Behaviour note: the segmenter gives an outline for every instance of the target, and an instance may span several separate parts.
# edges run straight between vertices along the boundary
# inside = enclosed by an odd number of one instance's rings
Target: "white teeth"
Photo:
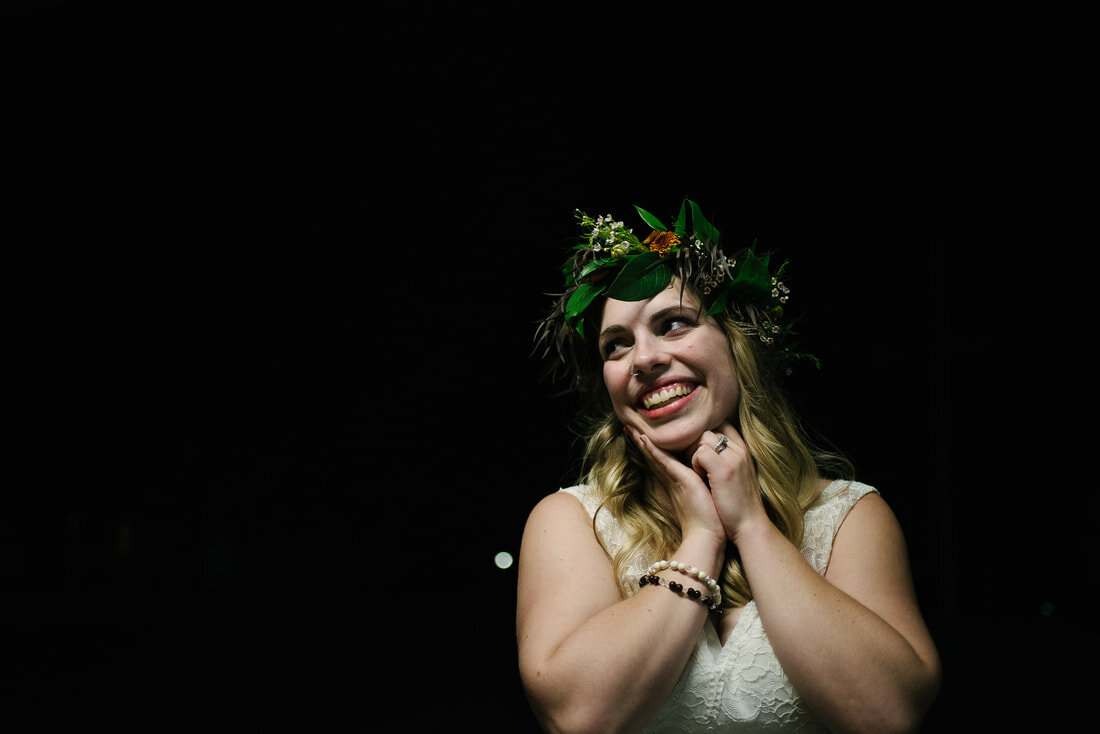
[[[665,388],[651,394],[643,399],[643,404],[646,409],[651,409],[661,404],[676,398],[689,394],[693,391],[694,387],[680,385],[676,385],[670,388]]]

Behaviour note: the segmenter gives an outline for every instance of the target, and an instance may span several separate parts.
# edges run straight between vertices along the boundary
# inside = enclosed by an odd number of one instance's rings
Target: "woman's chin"
[[[699,441],[701,433],[697,433],[690,435],[672,435],[666,436],[658,433],[649,436],[654,445],[672,454],[680,454],[686,451]]]
[[[621,420],[646,435],[653,445],[667,452],[677,455],[689,449],[698,442],[703,431],[699,421],[669,421],[655,425],[638,416],[619,416]]]

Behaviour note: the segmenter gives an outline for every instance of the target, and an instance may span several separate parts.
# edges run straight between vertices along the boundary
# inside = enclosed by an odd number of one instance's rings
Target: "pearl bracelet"
[[[651,565],[647,571],[647,575],[655,575],[658,571],[669,569],[674,570],[703,582],[706,586],[708,590],[716,599],[715,604],[721,605],[721,595],[720,588],[717,582],[703,571],[678,561],[669,561],[661,560]]]
[[[723,610],[719,607],[719,603],[715,601],[709,596],[705,596],[696,588],[690,587],[685,590],[683,585],[674,581],[667,581],[667,587],[671,591],[682,596],[686,595],[690,599],[697,601],[706,606],[711,613],[722,614]],[[639,577],[639,586],[643,587],[647,585],[660,586],[664,585],[665,580],[653,574],[649,574]]]

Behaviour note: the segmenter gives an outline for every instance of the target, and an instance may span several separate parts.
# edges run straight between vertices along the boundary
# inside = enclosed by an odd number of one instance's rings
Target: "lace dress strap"
[[[827,567],[835,536],[851,508],[865,495],[879,492],[873,487],[859,482],[843,480],[836,480],[829,484],[815,504],[808,509],[804,516],[804,531],[801,551],[804,557],[819,574],[824,574]]]

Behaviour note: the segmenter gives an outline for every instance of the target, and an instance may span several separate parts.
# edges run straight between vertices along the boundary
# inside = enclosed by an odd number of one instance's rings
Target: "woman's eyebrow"
[[[625,327],[621,325],[611,325],[606,328],[600,333],[599,338],[601,340],[606,336],[613,334],[621,333],[627,331]]]

